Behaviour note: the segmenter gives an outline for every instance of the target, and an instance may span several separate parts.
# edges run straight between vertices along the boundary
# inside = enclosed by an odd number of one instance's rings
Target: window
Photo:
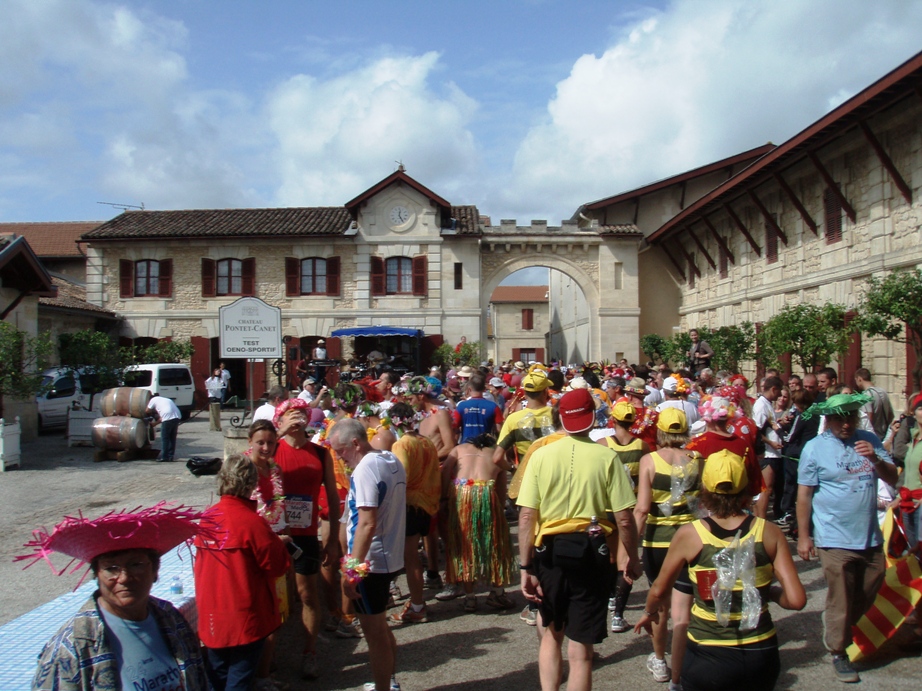
[[[302,259],[287,257],[285,261],[286,273],[286,296],[313,295],[339,295],[340,289],[340,257],[321,258],[315,257]]]
[[[454,265],[454,289],[459,290],[463,289],[463,264],[457,261]]]
[[[522,330],[533,330],[534,326],[534,310],[531,308],[526,308],[521,310],[522,320]]]
[[[695,280],[696,276],[695,274],[696,268],[694,260],[694,254],[688,254],[688,284],[690,288],[695,289]]]
[[[391,257],[386,260],[386,294],[406,294],[412,292],[412,262],[410,258],[406,257]]]
[[[720,245],[718,250],[719,258],[719,278],[724,279],[728,277],[728,256],[727,252],[723,249],[723,245]]]
[[[140,297],[170,297],[172,292],[172,260],[166,259],[164,260],[143,260],[137,261],[121,260],[119,266],[119,292],[121,298]]]
[[[778,236],[772,225],[766,222],[765,226],[766,240],[766,253],[767,263],[771,264],[778,262]]]
[[[301,294],[326,294],[326,260],[317,258],[309,258],[301,261],[300,282],[300,290]]]
[[[614,262],[614,290],[621,290],[623,287],[623,262]]]
[[[216,260],[202,258],[202,297],[210,297],[230,295],[236,295],[251,296],[255,294],[255,258],[240,259],[226,259]]]
[[[519,349],[519,355],[518,359],[527,364],[529,364],[537,361],[537,351],[534,349]]]
[[[840,199],[831,188],[827,188],[824,193],[823,199],[824,209],[825,231],[825,236],[827,244],[832,244],[842,240],[842,213],[843,211]]]
[[[413,258],[403,257],[390,257],[386,259],[374,256],[370,257],[371,279],[371,292],[372,296],[397,295],[413,295],[423,297],[427,296],[427,258],[424,254]]]
[[[226,259],[217,261],[217,278],[216,295],[238,295],[242,294],[242,261],[233,259]]]

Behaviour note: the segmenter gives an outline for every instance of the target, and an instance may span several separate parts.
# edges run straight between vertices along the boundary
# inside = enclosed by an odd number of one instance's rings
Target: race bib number
[[[312,527],[313,509],[313,498],[305,495],[288,495],[285,502],[286,506],[286,519],[289,527],[297,529],[306,529]]]

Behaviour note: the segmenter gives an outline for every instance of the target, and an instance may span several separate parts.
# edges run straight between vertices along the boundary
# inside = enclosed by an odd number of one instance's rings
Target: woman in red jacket
[[[208,676],[215,691],[248,691],[252,686],[265,639],[281,625],[274,580],[287,571],[291,562],[285,544],[256,511],[256,502],[249,499],[257,483],[258,474],[255,465],[243,455],[232,455],[224,463],[218,475],[218,492],[221,500],[205,512],[201,523],[208,526],[207,539],[196,539],[195,577],[199,636],[207,651]]]

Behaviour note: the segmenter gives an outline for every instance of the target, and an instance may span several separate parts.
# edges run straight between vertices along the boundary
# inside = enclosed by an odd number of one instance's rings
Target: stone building
[[[548,286],[544,286],[499,286],[493,292],[490,302],[490,332],[493,340],[488,354],[497,363],[505,361],[546,362],[546,339],[549,327],[549,313]]]
[[[713,328],[749,320],[759,326],[788,304],[836,302],[853,309],[859,304],[866,279],[899,269],[922,267],[922,237],[920,233],[922,182],[922,58],[919,54],[673,215],[646,237],[641,256],[657,255],[679,296],[676,312],[677,324],[681,329],[704,325]],[[856,333],[849,351],[838,365],[841,381],[851,384],[854,371],[863,365],[871,370],[874,380],[896,397],[913,389],[907,377],[912,363],[905,347],[880,339],[862,339]]]

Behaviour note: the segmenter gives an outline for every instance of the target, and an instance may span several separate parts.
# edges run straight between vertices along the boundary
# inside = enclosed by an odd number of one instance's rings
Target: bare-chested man
[[[445,600],[460,595],[458,586],[462,586],[465,596],[464,609],[469,612],[477,610],[477,603],[473,588],[478,581],[488,582],[493,588],[485,603],[494,609],[509,609],[515,605],[503,590],[511,582],[514,566],[509,529],[504,513],[506,497],[506,472],[493,462],[495,440],[491,435],[483,434],[455,447],[448,456],[442,468],[443,496],[447,497],[448,523],[446,538],[447,581],[453,589],[449,597],[449,589],[436,597]]]
[[[455,434],[452,429],[450,413],[446,408],[439,406],[433,394],[433,384],[422,377],[413,377],[407,383],[407,397],[410,404],[422,417],[418,431],[420,435],[429,439],[437,450],[440,463],[444,461],[456,444]],[[442,589],[443,584],[438,568],[438,533],[443,527],[434,525],[424,540],[427,557],[427,567],[424,580],[426,588]]]

